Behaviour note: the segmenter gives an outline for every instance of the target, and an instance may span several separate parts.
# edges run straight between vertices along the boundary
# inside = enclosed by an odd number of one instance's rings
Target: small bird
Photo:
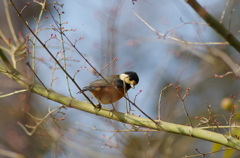
[[[90,91],[93,95],[100,103],[105,104],[111,104],[117,101],[123,97],[130,88],[133,88],[138,84],[139,80],[137,73],[132,71],[127,71],[129,72],[125,72],[119,75],[112,75],[106,78],[107,82],[103,79],[97,80],[92,82],[87,86],[83,88],[81,92]]]

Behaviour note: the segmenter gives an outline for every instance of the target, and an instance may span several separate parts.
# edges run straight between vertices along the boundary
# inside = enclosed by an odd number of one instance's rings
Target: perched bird
[[[87,86],[83,88],[81,92],[88,91],[90,91],[93,95],[100,103],[105,104],[111,104],[117,101],[123,97],[130,88],[133,88],[138,84],[139,80],[137,73],[130,71],[126,72],[125,72],[119,75],[112,75],[106,78],[107,82],[103,79],[97,80],[92,82]]]

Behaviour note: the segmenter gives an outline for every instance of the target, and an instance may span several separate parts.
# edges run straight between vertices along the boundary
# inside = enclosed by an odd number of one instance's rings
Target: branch
[[[240,150],[240,140],[230,136],[225,136],[225,135],[210,131],[199,128],[194,128],[187,126],[156,120],[156,122],[159,122],[159,125],[155,124],[152,120],[124,113],[119,112],[104,108],[100,109],[95,108],[91,104],[84,101],[80,101],[73,98],[62,95],[55,92],[51,90],[46,90],[44,87],[37,84],[32,85],[25,81],[25,77],[19,73],[15,75],[8,72],[3,73],[20,84],[25,87],[29,87],[30,91],[44,97],[59,103],[65,105],[70,108],[74,108],[83,111],[96,115],[117,121],[124,123],[138,126],[156,130],[160,131],[164,131],[172,133],[184,135],[209,141],[224,145],[235,149]],[[0,71],[5,69],[3,69],[0,64]]]
[[[64,105],[60,106],[52,110],[50,110],[50,106],[48,112],[43,118],[38,118],[34,116],[29,113],[27,113],[32,119],[33,117],[33,119],[35,123],[35,125],[27,125],[29,124],[24,125],[20,122],[18,122],[18,125],[24,130],[27,135],[32,136],[41,124],[49,118],[49,116],[50,116],[55,112],[58,110],[59,110],[65,106],[62,106]]]
[[[237,139],[230,136],[228,138],[222,134],[205,130],[198,128],[194,128],[187,126],[170,123],[162,121],[159,121],[159,125],[157,125],[149,119],[139,117],[125,113],[118,112],[114,111],[113,113],[110,109],[103,108],[99,110],[95,108],[90,104],[86,102],[77,100],[57,93],[53,91],[48,91],[43,87],[39,85],[33,85],[31,89],[31,91],[44,97],[65,105],[69,106],[67,107],[73,108],[93,114],[110,119],[129,124],[157,130],[162,130],[168,132],[174,133],[197,138],[217,143],[234,148],[235,149],[240,150],[240,141]]]
[[[3,62],[5,66],[5,67],[9,72],[13,73],[17,73],[17,69],[16,71],[13,66],[6,56],[5,55],[2,50],[1,48],[0,51],[0,58]]]
[[[0,148],[0,155],[5,157],[12,158],[25,158],[25,156],[21,154],[14,152],[4,149]]]
[[[219,22],[206,11],[196,0],[185,0],[196,12],[205,22],[223,38],[234,48],[240,53],[240,43],[237,38],[230,33],[229,30],[228,30]]]
[[[170,39],[176,42],[184,44],[195,45],[205,45],[203,46],[208,45],[226,45],[229,43],[225,42],[194,42],[182,40],[173,36],[167,36],[165,37],[166,34],[165,32],[165,34],[160,32],[148,23],[147,22],[147,21],[142,18],[136,11],[132,10],[135,16],[139,19],[150,29],[159,37],[157,38],[166,37],[164,38],[169,39]]]
[[[16,91],[6,94],[2,95],[1,96],[0,94],[0,98],[2,98],[14,95],[20,93],[22,93],[28,91],[28,89],[24,89]],[[1,94],[1,91],[0,93]]]

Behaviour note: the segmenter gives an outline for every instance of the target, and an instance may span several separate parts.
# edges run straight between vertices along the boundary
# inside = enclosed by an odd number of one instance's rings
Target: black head
[[[120,74],[119,78],[123,81],[128,84],[133,88],[138,84],[139,80],[137,73],[132,71],[127,71],[129,72],[125,72],[121,74]]]

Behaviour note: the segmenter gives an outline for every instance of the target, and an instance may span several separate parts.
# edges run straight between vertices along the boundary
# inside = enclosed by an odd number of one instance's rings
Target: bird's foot
[[[99,109],[99,111],[102,107],[102,106],[99,102],[96,106],[95,104],[95,108]]]

